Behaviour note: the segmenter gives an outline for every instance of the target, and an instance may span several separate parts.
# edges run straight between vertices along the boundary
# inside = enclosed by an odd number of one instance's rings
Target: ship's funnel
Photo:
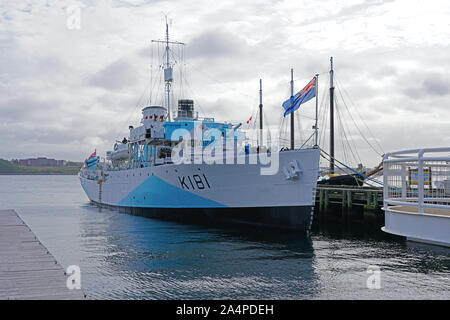
[[[178,118],[189,119],[193,119],[194,115],[194,102],[193,100],[185,99],[181,99],[183,100],[178,100]]]

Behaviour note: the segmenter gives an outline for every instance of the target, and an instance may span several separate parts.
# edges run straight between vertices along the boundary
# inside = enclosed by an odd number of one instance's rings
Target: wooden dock
[[[75,289],[71,290],[66,287],[67,277],[63,268],[40,242],[31,230],[23,221],[14,210],[0,210],[0,300],[6,300],[13,299],[21,300],[36,299],[40,300],[79,299],[84,299],[85,297],[82,291]]]
[[[318,185],[316,193],[316,201],[319,205],[320,210],[327,210],[332,204],[340,206],[344,209],[351,209],[356,206],[362,207],[366,210],[370,210],[377,211],[381,209],[383,205],[383,188],[350,186]]]

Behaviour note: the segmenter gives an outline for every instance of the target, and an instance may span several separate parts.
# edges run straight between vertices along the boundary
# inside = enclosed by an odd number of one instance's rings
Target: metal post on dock
[[[387,201],[389,194],[388,190],[389,188],[388,182],[389,168],[389,164],[384,161],[389,157],[389,153],[383,156],[383,187],[384,185],[383,192],[383,206],[384,210],[387,210],[388,204],[387,206]]]
[[[401,199],[403,200],[401,201],[406,201],[407,193],[407,185],[406,172],[406,168],[404,164],[401,164],[401,184],[402,188],[401,189],[402,195]]]
[[[424,197],[424,190],[423,163],[423,157],[424,151],[420,149],[418,156],[418,213],[423,215],[424,211],[423,207]]]

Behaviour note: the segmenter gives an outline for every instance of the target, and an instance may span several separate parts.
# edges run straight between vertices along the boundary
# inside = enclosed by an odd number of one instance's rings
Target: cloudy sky
[[[102,153],[111,148],[113,141],[127,135],[129,124],[138,125],[141,110],[152,96],[152,103],[158,103],[156,94],[150,95],[152,64],[151,40],[164,37],[164,11],[171,21],[171,39],[186,42],[184,71],[189,82],[188,98],[193,98],[202,116],[214,116],[217,120],[246,121],[257,110],[259,78],[263,78],[265,115],[270,128],[278,128],[282,117],[281,103],[289,96],[289,69],[294,68],[295,87],[300,90],[316,73],[320,73],[321,97],[326,94],[330,56],[334,56],[336,80],[346,103],[338,101],[340,119],[346,131],[337,132],[338,158],[348,157],[341,148],[343,139],[347,138],[358,151],[360,159],[371,166],[377,164],[380,159],[367,143],[386,152],[406,148],[450,145],[450,5],[448,1],[421,0],[269,1],[238,0],[202,1],[87,0],[83,1],[31,0],[1,0],[0,6],[0,159],[44,156],[81,161],[95,149]],[[302,105],[306,122],[313,111],[314,103]],[[75,7],[80,9],[78,26]]]

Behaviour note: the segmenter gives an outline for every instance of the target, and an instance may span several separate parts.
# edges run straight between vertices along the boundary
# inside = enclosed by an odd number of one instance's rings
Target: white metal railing
[[[423,213],[425,208],[446,209],[450,209],[450,148],[432,148],[407,150],[389,153],[384,156],[383,161],[384,199],[384,208],[387,209],[388,205],[401,205],[417,207],[419,213]]]

